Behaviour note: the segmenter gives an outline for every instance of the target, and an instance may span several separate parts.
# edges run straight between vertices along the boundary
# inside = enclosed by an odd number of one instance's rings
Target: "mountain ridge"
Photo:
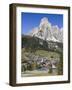
[[[63,45],[64,44],[60,42],[46,41],[37,37],[25,35],[22,35],[22,48],[26,48],[32,50],[37,50],[38,49],[39,50],[40,49],[48,51],[48,50],[53,51],[62,52]]]
[[[63,28],[59,28],[57,25],[53,26],[51,24],[48,20],[49,19],[45,17],[43,18],[42,18],[38,27],[32,28],[34,29],[30,32],[29,33],[28,35],[40,38],[41,39],[48,41],[61,42],[62,44],[63,40]]]

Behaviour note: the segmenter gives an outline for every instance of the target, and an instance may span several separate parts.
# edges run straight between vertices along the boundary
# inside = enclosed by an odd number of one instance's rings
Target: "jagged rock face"
[[[60,42],[62,43],[63,41],[63,29],[62,28],[60,29],[57,25],[53,26],[51,24],[48,20],[49,19],[45,17],[41,19],[40,24],[40,25],[32,30],[33,31],[29,33],[30,36],[34,36],[47,41]]]

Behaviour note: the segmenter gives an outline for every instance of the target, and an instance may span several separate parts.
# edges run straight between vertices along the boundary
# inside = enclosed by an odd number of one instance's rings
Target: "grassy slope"
[[[34,53],[37,55],[41,55],[41,56],[50,58],[51,56],[59,58],[59,54],[55,52],[42,50],[38,50]]]
[[[34,54],[37,55],[41,55],[39,56],[51,58],[52,55],[53,57],[54,58],[59,58],[60,57],[59,53],[50,51],[42,50],[36,50]],[[25,56],[30,53],[26,51],[25,50],[23,47],[22,52],[22,59],[27,58],[28,61],[28,57]]]

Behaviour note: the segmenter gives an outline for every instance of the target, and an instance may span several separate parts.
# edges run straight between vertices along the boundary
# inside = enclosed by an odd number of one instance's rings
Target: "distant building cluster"
[[[30,71],[31,70],[37,70],[46,71],[52,73],[56,73],[57,71],[57,66],[60,60],[61,59],[52,57],[48,59],[48,57],[37,56],[30,54],[32,55],[29,55],[30,60],[26,61],[28,60],[25,61],[25,59],[22,63],[22,72],[24,72],[28,70]]]

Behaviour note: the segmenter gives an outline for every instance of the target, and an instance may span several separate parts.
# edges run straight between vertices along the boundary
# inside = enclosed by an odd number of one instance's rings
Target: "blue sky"
[[[42,18],[44,17],[48,18],[49,22],[53,25],[58,25],[59,28],[62,28],[63,26],[63,15],[61,14],[46,14],[40,13],[42,14],[38,13],[26,13],[22,12],[21,15],[21,24],[22,34],[26,34],[32,30],[33,28],[38,27]]]

